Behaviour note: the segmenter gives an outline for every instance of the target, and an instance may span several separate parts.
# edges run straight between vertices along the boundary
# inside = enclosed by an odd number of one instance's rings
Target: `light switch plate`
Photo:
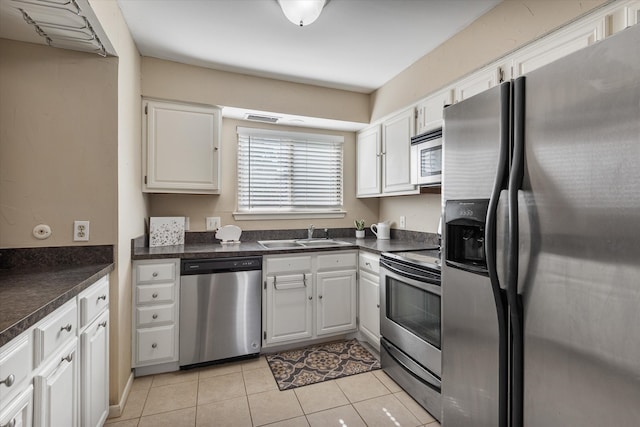
[[[214,231],[221,227],[221,218],[219,217],[206,217],[206,230],[209,231]]]

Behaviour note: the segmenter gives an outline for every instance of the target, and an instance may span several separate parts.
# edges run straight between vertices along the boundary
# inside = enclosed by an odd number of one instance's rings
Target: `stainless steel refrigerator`
[[[442,313],[442,425],[446,427],[640,426],[640,26],[636,26],[512,81],[446,108],[444,126]]]

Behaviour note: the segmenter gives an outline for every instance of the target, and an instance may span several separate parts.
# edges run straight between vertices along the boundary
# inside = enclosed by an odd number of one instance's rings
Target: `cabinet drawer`
[[[85,327],[107,307],[109,303],[109,282],[107,276],[104,276],[93,285],[81,293],[78,298],[80,307],[80,328]]]
[[[171,323],[175,322],[175,304],[168,305],[158,305],[143,307],[136,307],[136,323],[138,327],[146,327],[153,326],[165,323]]]
[[[302,271],[307,272],[311,270],[311,256],[286,256],[288,257],[276,258],[264,258],[264,262],[266,265],[266,270],[270,274],[289,272]]]
[[[362,253],[362,251],[359,256],[359,269],[365,270],[371,272],[375,274],[379,274],[379,257],[378,255]]]
[[[70,339],[76,336],[77,330],[77,323],[78,317],[76,300],[74,299],[51,314],[40,324],[34,330],[34,338],[36,365],[40,363],[62,345]]]
[[[174,349],[175,325],[168,325],[168,326],[136,330],[137,342],[136,355],[137,353],[137,364],[147,364],[150,362],[170,361],[174,359]]]
[[[0,410],[10,400],[9,397],[14,395],[21,387],[28,377],[32,368],[32,354],[30,342],[28,334],[23,334],[4,346],[0,352],[0,392]]]
[[[171,281],[175,279],[175,263],[163,263],[161,264],[142,264],[137,266],[137,278],[138,282],[148,282]]]
[[[355,268],[357,265],[356,256],[356,252],[340,252],[324,255],[318,255],[318,270],[330,269],[343,268]]]
[[[137,304],[154,303],[170,303],[175,301],[175,283],[165,283],[163,284],[143,285],[139,285],[136,287],[137,297]]]

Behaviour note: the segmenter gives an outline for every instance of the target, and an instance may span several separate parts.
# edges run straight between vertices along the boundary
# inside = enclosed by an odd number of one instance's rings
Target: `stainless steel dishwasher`
[[[184,367],[243,356],[258,355],[261,347],[261,279],[262,257],[243,257],[241,258],[227,258],[183,260],[181,264],[179,342],[179,367]]]

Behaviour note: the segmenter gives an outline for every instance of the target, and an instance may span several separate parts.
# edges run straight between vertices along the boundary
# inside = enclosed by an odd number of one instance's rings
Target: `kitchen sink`
[[[337,247],[347,245],[351,244],[350,243],[329,239],[299,239],[295,240],[278,240],[258,241],[258,243],[267,249],[297,249],[325,247]]]

